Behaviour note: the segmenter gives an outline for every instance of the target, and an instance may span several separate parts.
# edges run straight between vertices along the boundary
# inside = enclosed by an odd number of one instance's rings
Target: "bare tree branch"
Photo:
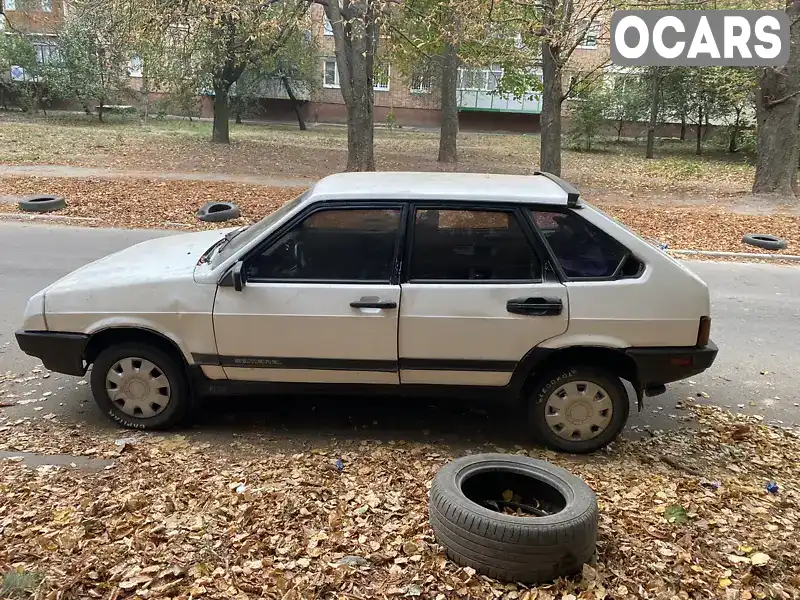
[[[568,98],[577,86],[585,82],[602,70],[611,64],[610,57],[587,72],[580,72],[575,76],[571,78],[567,90],[562,95],[561,100],[562,102]]]
[[[771,100],[766,102],[765,105],[766,108],[771,108],[787,101],[794,97],[800,95],[800,90],[791,93],[776,100]]]

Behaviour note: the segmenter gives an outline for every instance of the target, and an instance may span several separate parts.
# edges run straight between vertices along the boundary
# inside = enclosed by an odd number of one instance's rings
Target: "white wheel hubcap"
[[[545,419],[548,426],[557,436],[570,441],[583,441],[593,439],[602,433],[610,424],[613,414],[613,405],[611,399],[603,388],[594,383],[583,381],[574,381],[565,384],[556,389],[550,396],[545,405]]]
[[[106,391],[112,403],[126,415],[138,418],[149,418],[157,415],[165,410],[170,400],[170,384],[168,378],[160,368],[150,361],[141,358],[132,357],[119,360],[108,371],[106,377]]]

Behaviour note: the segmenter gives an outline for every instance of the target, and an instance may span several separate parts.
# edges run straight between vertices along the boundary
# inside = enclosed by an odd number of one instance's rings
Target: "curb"
[[[18,213],[0,213],[0,220],[21,221],[41,221],[53,223],[66,223],[83,224],[96,223],[101,222],[99,218],[60,215],[32,214],[22,212]]]
[[[800,255],[786,255],[774,254],[752,253],[741,253],[733,252],[711,251],[685,250],[677,250],[667,249],[668,253],[676,254],[686,256],[702,256],[717,257],[740,258],[777,261],[800,261]]]

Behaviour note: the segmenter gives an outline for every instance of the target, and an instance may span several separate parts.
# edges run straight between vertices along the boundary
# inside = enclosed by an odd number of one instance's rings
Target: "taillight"
[[[704,316],[700,318],[697,341],[697,347],[703,347],[709,344],[710,334],[711,318],[707,316]]]

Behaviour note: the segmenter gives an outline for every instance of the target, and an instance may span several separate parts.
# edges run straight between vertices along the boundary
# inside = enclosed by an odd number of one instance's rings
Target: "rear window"
[[[623,278],[635,276],[641,271],[641,263],[631,256],[626,247],[609,235],[573,212],[563,213],[532,210],[531,214],[534,222],[543,235],[547,244],[567,277],[571,279],[582,279],[605,278],[615,275],[624,261],[620,274]]]

